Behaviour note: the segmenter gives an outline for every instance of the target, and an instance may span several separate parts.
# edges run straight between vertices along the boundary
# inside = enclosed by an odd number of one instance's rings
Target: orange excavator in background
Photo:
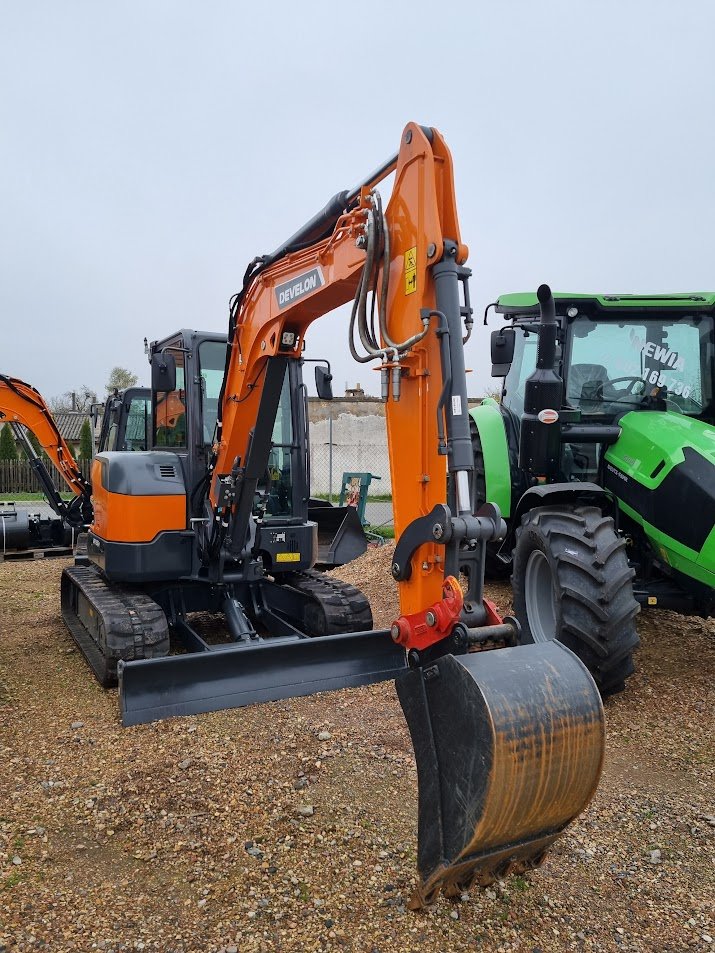
[[[92,520],[91,488],[81,471],[61,434],[43,397],[34,387],[14,377],[0,374],[0,424],[7,423],[23,449],[47,502],[59,519],[48,521],[12,504],[3,504],[0,510],[0,524],[2,551],[23,549],[30,545],[46,546],[63,543],[68,528],[70,537]],[[74,496],[71,501],[65,501],[56,489],[43,460],[36,452],[27,435],[28,430],[34,435]]]
[[[88,563],[63,571],[62,604],[65,622],[103,685],[118,679],[124,724],[232,707],[394,678],[416,754],[419,789],[419,883],[413,906],[540,864],[549,846],[585,806],[597,786],[604,752],[603,712],[597,689],[582,662],[556,641],[516,647],[517,622],[501,618],[483,594],[485,544],[505,532],[499,510],[488,503],[472,512],[472,456],[463,347],[473,325],[468,289],[467,249],[460,237],[450,152],[437,130],[409,123],[397,153],[352,190],[341,192],[273,253],[253,260],[231,305],[228,340],[209,332],[180,331],[150,346],[153,408],[172,396],[183,405],[182,431],[159,427],[155,412],[150,451],[97,454],[92,473],[94,520],[88,535]],[[313,572],[317,548],[317,526],[308,516],[307,419],[302,371],[305,336],[312,322],[353,299],[348,346],[355,360],[379,364],[385,401],[397,543],[391,572],[399,587],[400,613],[389,630],[373,630],[367,601],[356,588]],[[205,640],[192,615],[219,612],[231,641]],[[393,172],[395,176],[390,202],[384,209],[377,185]],[[316,368],[320,396],[328,396],[330,372]],[[171,656],[172,643],[181,643],[188,652]]]
[[[29,507],[19,507],[14,503],[0,503],[0,550],[3,554],[20,553],[30,547],[37,549],[55,548],[62,553],[76,540],[79,532],[93,521],[93,512],[90,486],[62,435],[44,398],[35,387],[17,378],[0,374],[0,426],[7,423],[29,462],[39,487],[56,517],[49,518]],[[102,424],[98,442],[98,451],[146,449],[149,430],[150,390],[134,387],[121,392],[115,390],[103,404],[92,404],[89,417],[95,428],[100,409],[102,413]],[[57,490],[45,462],[28,437],[28,431],[32,433],[68,488],[74,495],[72,500],[66,502]],[[173,418],[167,413],[167,426],[171,426]]]

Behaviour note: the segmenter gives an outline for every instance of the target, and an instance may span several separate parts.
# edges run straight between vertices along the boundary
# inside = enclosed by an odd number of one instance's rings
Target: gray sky
[[[463,239],[469,244],[473,299],[478,313],[501,292],[532,289],[545,280],[558,290],[621,292],[709,290],[714,287],[712,230],[715,217],[713,154],[715,5],[708,0],[475,0],[471,3],[321,3],[131,0],[115,3],[75,0],[0,0],[0,370],[33,382],[47,397],[86,383],[101,392],[112,365],[122,365],[149,379],[142,343],[183,326],[224,331],[229,295],[238,288],[247,260],[276,246],[340,189],[351,186],[397,149],[403,125],[411,119],[440,128],[453,152]],[[348,380],[376,392],[378,374],[352,363],[346,348],[347,319],[343,314],[315,324],[308,339],[309,356],[328,356],[334,364],[337,394]],[[479,326],[468,347],[472,394],[489,385],[488,330]]]

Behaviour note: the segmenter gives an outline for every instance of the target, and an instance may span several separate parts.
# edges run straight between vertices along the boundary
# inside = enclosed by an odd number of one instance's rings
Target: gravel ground
[[[715,693],[715,624],[655,611],[641,616],[639,670],[625,694],[607,703],[608,749],[604,781],[588,810],[560,841],[542,869],[453,903],[442,900],[426,913],[409,913],[404,906],[415,883],[416,777],[407,730],[390,684],[123,729],[119,724],[116,692],[104,692],[96,684],[63,627],[59,613],[59,577],[66,560],[3,564],[0,572],[0,951],[32,950],[289,951],[524,951],[534,953],[562,950],[715,950],[715,783],[713,725]],[[341,572],[372,592],[377,623],[389,622],[396,611],[387,546]],[[509,587],[496,586],[488,594],[506,611]]]

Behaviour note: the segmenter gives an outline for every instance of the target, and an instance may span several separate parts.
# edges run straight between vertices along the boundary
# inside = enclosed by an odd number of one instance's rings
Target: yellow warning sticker
[[[406,250],[404,258],[405,288],[405,294],[407,295],[415,292],[417,288],[417,251],[416,246]]]
[[[300,561],[301,556],[299,552],[282,552],[276,554],[275,558],[277,562],[295,562]]]
[[[653,596],[648,596],[648,597],[647,601],[648,605],[653,606],[657,605],[658,603],[657,597]]]

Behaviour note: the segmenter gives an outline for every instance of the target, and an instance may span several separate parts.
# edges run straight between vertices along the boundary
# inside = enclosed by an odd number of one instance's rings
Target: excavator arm
[[[214,561],[238,557],[245,550],[255,485],[267,466],[271,435],[287,360],[299,360],[310,323],[353,299],[349,346],[356,360],[378,362],[386,411],[397,545],[391,573],[398,583],[401,614],[392,625],[391,638],[407,650],[411,670],[397,678],[397,690],[414,743],[419,777],[419,865],[422,881],[412,901],[417,908],[443,890],[448,894],[539,864],[550,844],[591,798],[600,774],[603,755],[603,713],[597,690],[582,663],[558,642],[514,648],[515,621],[501,620],[482,592],[485,543],[505,532],[498,509],[488,504],[474,515],[470,501],[472,462],[463,346],[471,331],[466,248],[460,238],[449,149],[438,132],[410,123],[403,132],[399,153],[357,189],[339,195],[276,252],[252,263],[232,309],[227,363],[209,493],[212,516],[206,550]],[[384,213],[376,186],[394,170],[394,188]]]
[[[473,326],[467,288],[466,247],[461,242],[454,191],[451,155],[440,133],[411,123],[404,131],[399,152],[355,190],[338,195],[309,224],[275,252],[253,262],[232,310],[228,357],[210,495],[214,517],[208,551],[218,560],[224,544],[229,554],[240,555],[245,545],[256,485],[266,469],[272,425],[288,360],[299,360],[310,323],[353,300],[349,347],[358,361],[376,361],[381,371],[386,410],[396,535],[400,538],[393,574],[398,582],[402,615],[395,625],[394,640],[417,653],[448,637],[460,617],[473,628],[495,620],[482,600],[478,542],[497,536],[504,526],[494,508],[475,518],[468,494],[472,463],[463,344]],[[456,585],[445,594],[445,576],[453,578],[469,566],[469,596],[463,600]],[[396,177],[385,213],[376,186],[393,171]],[[424,615],[440,603],[440,626],[426,626]],[[366,307],[369,293],[376,297],[372,321]]]
[[[81,472],[68,446],[59,431],[50,411],[41,394],[32,386],[18,379],[5,375],[0,375],[0,420],[9,424],[18,440],[22,443],[50,506],[69,525],[80,526],[91,521],[91,487]],[[75,497],[73,501],[65,502],[57,491],[43,462],[36,454],[27,436],[26,429],[34,435]]]

